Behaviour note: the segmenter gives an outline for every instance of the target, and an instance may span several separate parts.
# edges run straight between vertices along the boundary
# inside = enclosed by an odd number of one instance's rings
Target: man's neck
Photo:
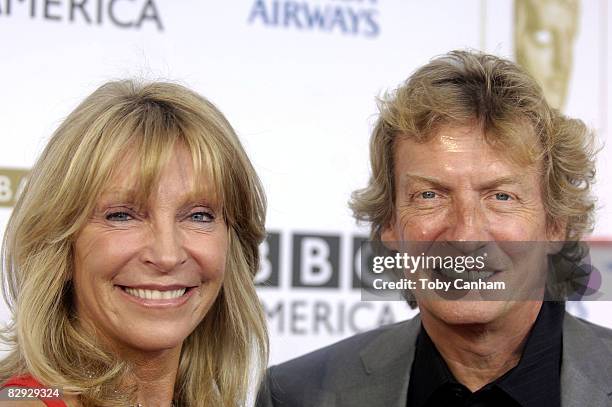
[[[512,311],[498,320],[484,324],[450,324],[436,317],[425,309],[421,310],[422,324],[455,378],[473,392],[500,377],[519,363],[524,345],[541,307],[542,303],[537,301],[519,303]]]

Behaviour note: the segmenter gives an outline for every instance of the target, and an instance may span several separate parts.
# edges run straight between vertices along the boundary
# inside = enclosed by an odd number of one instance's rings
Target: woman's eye
[[[511,200],[511,199],[510,195],[506,193],[501,193],[501,192],[495,194],[495,198],[500,201],[507,201]]]
[[[106,220],[113,221],[128,221],[134,218],[131,215],[126,212],[112,212],[114,213],[110,213],[106,216]]]
[[[421,193],[421,198],[428,199],[432,199],[436,197],[436,193],[432,191],[426,191]]]
[[[190,215],[190,219],[196,222],[211,222],[214,220],[214,216],[212,214],[205,212],[199,211],[201,212],[195,212]]]

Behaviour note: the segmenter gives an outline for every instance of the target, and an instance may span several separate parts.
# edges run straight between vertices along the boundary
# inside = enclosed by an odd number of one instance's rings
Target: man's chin
[[[433,300],[419,301],[419,307],[422,313],[439,320],[449,325],[474,325],[489,324],[501,320],[512,308],[513,302],[507,301],[475,301],[459,300],[455,301]]]

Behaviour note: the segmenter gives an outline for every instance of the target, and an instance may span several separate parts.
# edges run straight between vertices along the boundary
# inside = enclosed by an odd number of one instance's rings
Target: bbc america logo
[[[89,25],[104,25],[109,24],[116,27],[126,29],[139,29],[145,26],[152,26],[162,32],[163,27],[158,7],[154,0],[143,0],[127,2],[112,0],[0,0],[0,17],[7,16],[26,16],[31,19],[58,22],[83,23]]]
[[[281,276],[281,234],[277,232],[269,232],[265,240],[260,246],[261,264],[256,280],[257,287],[279,287],[286,283],[280,279],[289,277],[289,286],[296,288],[340,288],[342,270],[350,271],[350,276],[348,284],[353,290],[361,287],[361,271],[362,257],[361,252],[362,244],[367,241],[367,237],[359,236],[349,237],[349,264],[342,264],[342,236],[333,234],[293,233],[285,243],[290,243],[290,250],[283,251],[290,254],[289,266],[291,271]]]

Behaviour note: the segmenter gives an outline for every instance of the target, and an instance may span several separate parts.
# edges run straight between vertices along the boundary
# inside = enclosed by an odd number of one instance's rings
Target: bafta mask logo
[[[29,172],[27,170],[6,168],[0,168],[0,207],[11,207],[15,204],[17,197],[25,185],[26,176]]]
[[[547,100],[552,107],[562,109],[565,105],[573,61],[573,48],[578,28],[579,12],[579,0],[515,0],[515,31],[514,36],[516,61],[533,75],[542,87]]]

